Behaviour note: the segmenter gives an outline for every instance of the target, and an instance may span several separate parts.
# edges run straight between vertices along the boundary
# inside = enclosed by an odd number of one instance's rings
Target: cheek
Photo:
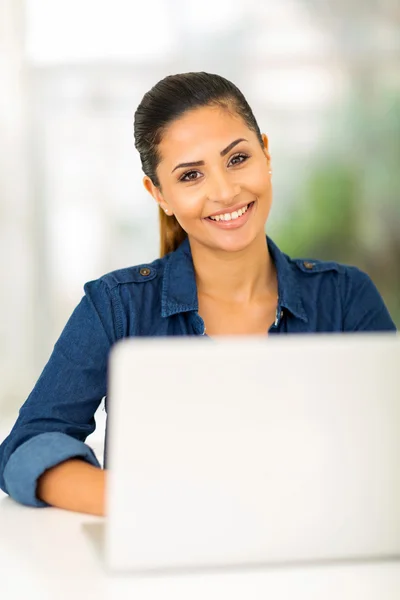
[[[169,193],[169,198],[171,206],[175,206],[176,212],[180,212],[183,214],[193,214],[199,211],[199,208],[203,206],[204,202],[204,191],[202,191],[201,186],[194,185],[190,186],[185,186],[184,184],[171,186]]]
[[[175,190],[169,190],[169,194],[165,196],[166,199],[180,224],[185,228],[186,223],[193,219],[197,219],[203,214],[204,208],[204,194],[194,188],[186,187],[186,189],[183,185],[181,189],[175,187]]]
[[[264,196],[270,194],[271,190],[271,186],[269,174],[267,169],[264,167],[257,170],[253,175],[253,183],[254,187],[257,191],[257,195]]]
[[[254,194],[258,197],[261,211],[264,219],[268,217],[271,208],[272,200],[272,189],[271,180],[268,171],[264,168],[255,173],[254,172],[253,186],[253,190]]]

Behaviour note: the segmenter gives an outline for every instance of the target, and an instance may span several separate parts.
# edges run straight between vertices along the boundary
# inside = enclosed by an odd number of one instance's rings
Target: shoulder
[[[327,261],[305,258],[300,258],[292,259],[288,258],[301,278],[303,273],[305,279],[314,279],[314,278],[334,281],[340,288],[344,302],[354,289],[362,287],[366,289],[376,290],[374,283],[368,274],[356,266],[346,264],[332,261]]]
[[[333,283],[341,297],[344,306],[351,300],[355,293],[362,291],[376,294],[377,290],[372,280],[368,274],[359,268],[355,266],[332,261],[328,261],[306,258],[289,259],[302,283],[306,286],[308,280],[312,286],[313,282],[319,287],[324,284],[328,285]]]
[[[369,275],[358,267],[331,261],[324,261],[312,259],[289,259],[293,265],[301,280],[301,286],[306,289],[307,285],[318,288],[318,295],[324,297],[329,304],[335,296],[340,302],[342,309],[344,331],[383,331],[396,329],[381,295],[376,286]]]
[[[376,290],[374,283],[368,274],[356,266],[341,263],[332,261],[326,261],[311,259],[298,258],[296,259],[289,259],[294,266],[297,272],[303,273],[306,277],[318,276],[327,279],[333,279],[336,284],[340,286],[344,302],[352,291],[361,287],[365,289]]]
[[[328,277],[335,277],[355,279],[365,276],[368,277],[365,273],[356,267],[332,261],[326,261],[308,258],[295,258],[293,259],[288,257],[289,260],[296,269],[296,271],[303,273],[306,275],[324,275]]]
[[[99,319],[106,326],[112,328],[116,340],[127,336],[141,335],[144,322],[158,323],[157,315],[161,313],[160,307],[162,296],[162,290],[165,268],[169,261],[168,255],[166,257],[152,261],[114,270],[84,284],[84,294],[83,303],[89,307],[92,318]]]
[[[85,288],[94,286],[106,288],[108,291],[112,291],[121,286],[126,286],[139,284],[140,285],[153,281],[162,276],[169,259],[169,255],[165,256],[148,263],[143,263],[136,265],[126,267],[111,271],[99,277],[98,279],[90,281],[85,284]]]

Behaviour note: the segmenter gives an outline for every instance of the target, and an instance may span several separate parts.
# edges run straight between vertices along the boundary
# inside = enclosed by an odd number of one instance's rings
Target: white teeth
[[[214,216],[210,216],[210,219],[217,221],[221,221],[219,220],[225,221],[234,220],[243,215],[247,210],[249,205],[248,205],[232,213],[228,213]]]

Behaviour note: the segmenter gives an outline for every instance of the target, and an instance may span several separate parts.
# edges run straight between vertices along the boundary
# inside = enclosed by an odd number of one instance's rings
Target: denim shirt
[[[0,447],[0,488],[21,503],[32,506],[47,506],[36,497],[37,480],[47,469],[73,457],[78,457],[95,466],[100,466],[94,453],[84,440],[95,430],[94,414],[107,391],[107,366],[110,347],[121,338],[133,336],[173,336],[204,335],[204,323],[198,312],[197,290],[189,243],[186,239],[176,251],[152,263],[116,270],[84,285],[85,294],[67,322],[37,383],[22,407],[13,429]],[[276,267],[278,280],[278,305],[275,322],[269,330],[269,334],[372,331],[396,331],[395,326],[376,287],[365,273],[354,267],[314,260],[293,260],[281,252],[271,239],[267,238],[268,248]]]

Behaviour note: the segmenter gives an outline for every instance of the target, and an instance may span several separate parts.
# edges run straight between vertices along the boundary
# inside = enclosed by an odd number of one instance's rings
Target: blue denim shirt
[[[68,321],[37,383],[21,409],[12,431],[0,447],[0,488],[18,501],[30,506],[47,506],[36,497],[37,480],[46,470],[70,458],[79,457],[96,466],[100,466],[95,454],[84,441],[95,429],[94,414],[107,391],[107,365],[110,348],[116,341],[129,336],[184,336],[205,334],[204,323],[198,313],[197,290],[189,243],[186,239],[176,251],[151,263],[114,271],[84,285],[85,294]],[[267,238],[269,250],[277,269],[279,301],[276,320],[269,330],[269,334],[397,330],[378,291],[368,276],[357,268],[313,260],[293,260],[281,252],[271,240]]]

